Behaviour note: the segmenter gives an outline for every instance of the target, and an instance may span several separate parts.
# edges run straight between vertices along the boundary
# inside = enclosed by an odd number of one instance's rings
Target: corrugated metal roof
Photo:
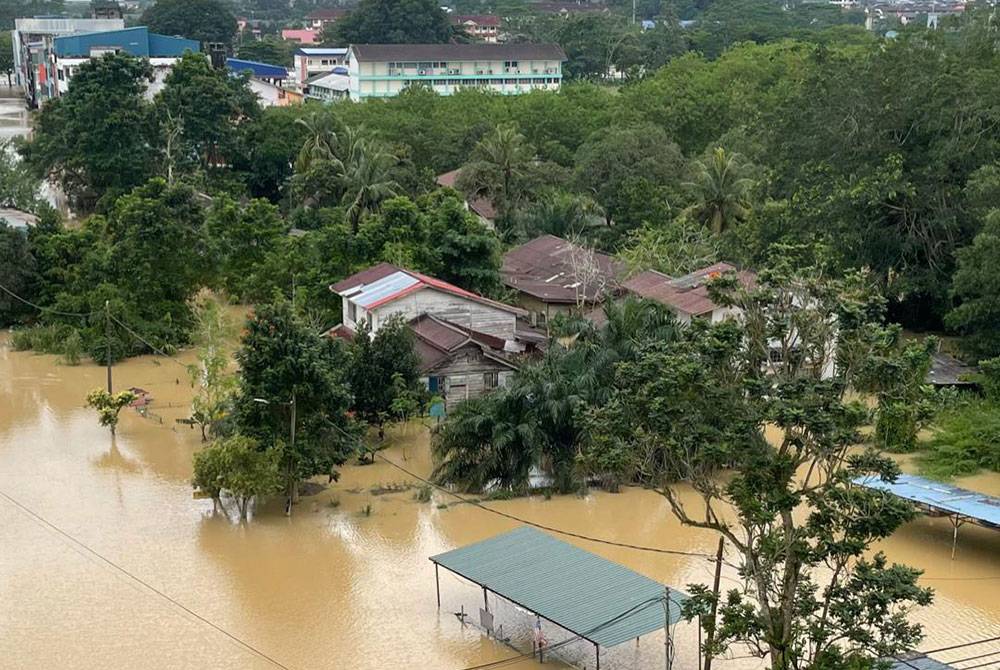
[[[509,251],[503,258],[501,273],[503,284],[548,303],[573,304],[580,298],[592,302],[598,299],[596,283],[587,285],[580,289],[580,283],[574,265],[574,256],[580,259],[585,258],[585,251],[573,243],[552,235],[542,235]],[[610,288],[616,284],[618,275],[625,269],[620,262],[606,254],[594,252],[593,259]],[[581,289],[585,295],[579,296]]]
[[[918,652],[912,652],[910,653],[901,655],[897,658],[893,658],[883,659],[891,662],[890,670],[953,670],[952,666],[936,660]]]
[[[288,77],[288,71],[282,66],[235,58],[226,58],[227,67],[236,73],[242,73],[243,71],[250,70],[253,76],[262,78],[283,79]]]
[[[386,298],[396,295],[420,283],[418,279],[402,271],[398,271],[361,288],[360,292],[350,297],[351,301],[366,308],[379,302]]]
[[[857,484],[870,488],[882,490],[910,501],[931,506],[940,510],[970,518],[986,524],[1000,527],[1000,498],[938,482],[914,475],[902,474],[892,483],[869,477],[860,477],[854,480]]]
[[[607,560],[531,527],[523,526],[511,531],[467,546],[434,556],[430,560],[480,585],[570,631],[604,647],[614,646],[663,628],[665,617],[662,601],[643,607],[642,603],[665,596],[665,586],[616,563]],[[671,587],[670,624],[680,621],[680,603],[688,597]],[[635,607],[635,612],[606,626],[600,626]]]

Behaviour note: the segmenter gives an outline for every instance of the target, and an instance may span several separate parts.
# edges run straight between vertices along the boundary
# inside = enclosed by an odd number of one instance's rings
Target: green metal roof
[[[664,598],[665,586],[635,572],[531,527],[523,526],[503,534],[460,548],[431,557],[431,561],[482,586],[564,628],[601,646],[611,647],[663,628],[665,621],[663,601],[641,606],[651,599]],[[680,604],[687,596],[671,587],[670,624],[681,620]],[[601,625],[634,608],[634,612],[607,625]]]

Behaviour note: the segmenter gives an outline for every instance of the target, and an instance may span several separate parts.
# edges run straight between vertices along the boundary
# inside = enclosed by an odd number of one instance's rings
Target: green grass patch
[[[982,399],[976,399],[941,411],[934,422],[932,438],[926,443],[924,451],[918,456],[917,461],[922,473],[933,478],[943,479],[974,474],[983,469],[1000,472],[1000,404]]]

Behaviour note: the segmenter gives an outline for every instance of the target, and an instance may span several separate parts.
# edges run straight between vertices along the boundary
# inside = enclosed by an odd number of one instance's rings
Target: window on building
[[[348,317],[351,322],[356,322],[357,314],[357,308],[355,303],[348,301]]]
[[[499,373],[496,371],[484,373],[483,380],[484,388],[488,390],[492,390],[498,388],[499,384]]]

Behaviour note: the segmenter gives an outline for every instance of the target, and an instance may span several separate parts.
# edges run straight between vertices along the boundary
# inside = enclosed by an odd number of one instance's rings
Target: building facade
[[[348,53],[348,48],[304,47],[296,50],[293,55],[293,67],[298,84],[302,84],[312,76],[331,73],[335,67],[341,67],[346,64]]]
[[[468,37],[487,43],[496,43],[500,41],[500,18],[495,15],[451,15],[449,19],[453,27],[464,32]]]
[[[121,53],[148,60],[153,69],[153,82],[146,88],[146,96],[151,98],[162,89],[166,77],[176,61],[188,51],[195,52],[201,51],[199,43],[193,40],[150,33],[146,27],[136,27],[127,29],[73,34],[58,37],[53,40],[53,50],[51,61],[56,80],[55,94],[49,97],[65,94],[69,89],[72,79],[83,64],[110,53]]]
[[[53,43],[57,37],[76,33],[124,29],[124,22],[121,18],[79,19],[51,18],[42,17],[15,19],[15,28],[12,34],[15,83],[23,89],[29,107],[37,108],[41,101],[58,95],[58,81],[53,60]]]
[[[426,87],[441,95],[449,95],[465,88],[480,88],[503,94],[519,94],[537,90],[558,90],[562,81],[562,65],[566,56],[557,44],[435,44],[431,45],[351,45],[347,56],[350,81],[350,99],[357,101],[373,98],[393,97],[414,86]]]

